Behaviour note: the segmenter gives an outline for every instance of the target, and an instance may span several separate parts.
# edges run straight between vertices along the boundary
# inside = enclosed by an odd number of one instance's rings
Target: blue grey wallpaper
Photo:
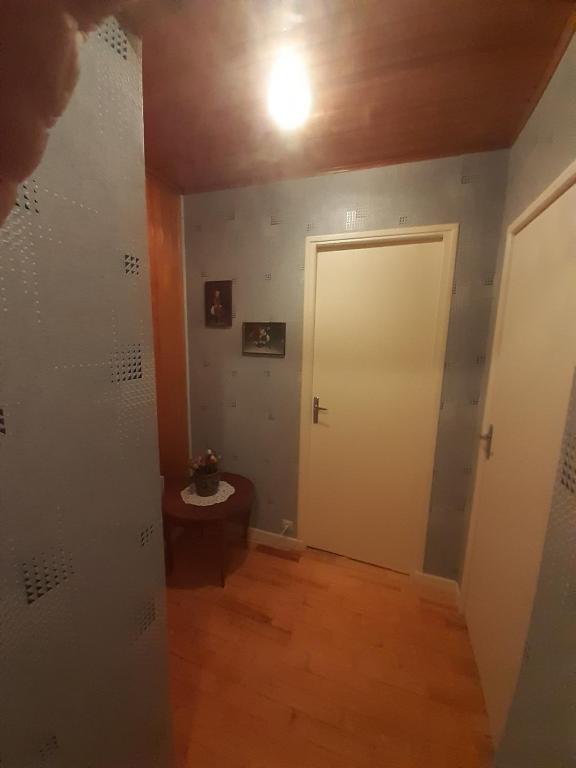
[[[484,364],[507,169],[507,152],[502,151],[323,176],[189,196],[185,200],[186,252],[191,394],[191,428],[194,451],[209,445],[224,454],[223,467],[248,475],[256,484],[258,500],[253,526],[280,533],[282,519],[297,520],[297,475],[305,236],[313,234],[457,222],[461,226],[453,295],[431,506],[425,570],[455,579],[459,574],[478,425],[478,405]],[[261,320],[287,322],[287,353],[285,359],[254,359],[241,356],[241,322]],[[205,329],[203,317],[203,281],[233,279],[234,321],[230,330]]]

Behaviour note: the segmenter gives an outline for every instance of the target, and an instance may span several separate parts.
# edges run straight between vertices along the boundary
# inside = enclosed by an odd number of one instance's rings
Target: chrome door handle
[[[318,423],[319,411],[327,411],[328,409],[319,405],[319,397],[313,397],[313,423],[316,424]]]
[[[492,454],[492,444],[494,432],[494,428],[491,423],[487,432],[480,435],[480,440],[485,441],[485,445],[484,448],[485,452],[485,456],[487,460],[491,458]]]

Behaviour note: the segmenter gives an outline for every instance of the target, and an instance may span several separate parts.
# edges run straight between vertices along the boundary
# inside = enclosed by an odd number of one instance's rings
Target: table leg
[[[224,589],[225,586],[227,557],[226,536],[226,520],[221,520],[218,525],[218,529],[220,569],[221,585]]]
[[[248,546],[249,540],[249,533],[251,513],[251,509],[252,508],[248,507],[245,512],[245,516],[244,525],[245,529],[244,534],[244,541],[246,546]]]

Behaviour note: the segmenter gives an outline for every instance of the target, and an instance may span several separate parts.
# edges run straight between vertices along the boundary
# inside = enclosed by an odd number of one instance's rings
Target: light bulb
[[[290,49],[282,49],[277,56],[272,68],[268,85],[268,108],[270,114],[281,129],[292,130],[302,125],[310,114],[312,98],[309,80],[303,60],[297,53]]]

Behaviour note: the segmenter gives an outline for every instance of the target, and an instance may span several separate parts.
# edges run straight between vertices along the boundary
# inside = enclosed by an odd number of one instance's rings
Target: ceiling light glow
[[[302,125],[310,114],[312,99],[310,84],[304,63],[301,56],[291,49],[284,49],[279,52],[273,65],[268,84],[268,108],[270,114],[281,129],[292,130]]]

